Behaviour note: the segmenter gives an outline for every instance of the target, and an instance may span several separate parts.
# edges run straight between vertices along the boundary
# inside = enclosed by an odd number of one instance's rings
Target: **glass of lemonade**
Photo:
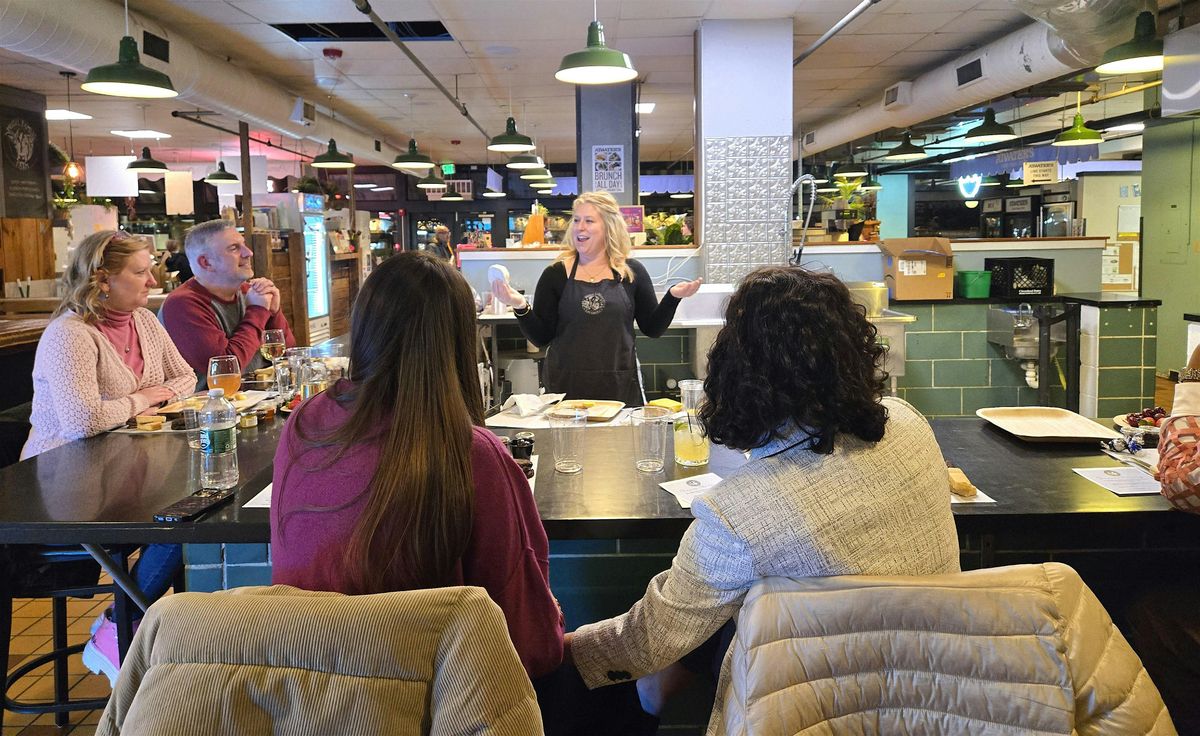
[[[268,329],[263,332],[263,343],[260,347],[260,355],[275,368],[274,373],[276,392],[282,394],[282,390],[280,386],[281,372],[277,364],[278,360],[283,357],[286,348],[284,331],[280,329]]]
[[[697,417],[697,412],[703,402],[704,396],[703,381],[691,379],[679,381],[683,411],[676,415],[674,427],[674,451],[676,463],[686,466],[701,466],[709,464],[710,444]]]
[[[209,389],[218,388],[223,389],[225,397],[231,401],[233,396],[239,389],[241,385],[241,368],[237,357],[232,355],[210,357],[208,366],[207,381]]]

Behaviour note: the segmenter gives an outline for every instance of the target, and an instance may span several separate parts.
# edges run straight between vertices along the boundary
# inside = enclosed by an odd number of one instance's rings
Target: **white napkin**
[[[502,406],[502,412],[509,412],[520,417],[533,416],[541,413],[548,406],[561,400],[565,397],[565,393],[556,393],[539,395],[525,394],[517,394],[511,395]]]

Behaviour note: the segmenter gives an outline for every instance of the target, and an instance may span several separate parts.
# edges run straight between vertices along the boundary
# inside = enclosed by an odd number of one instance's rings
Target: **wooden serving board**
[[[613,420],[625,406],[623,402],[604,400],[565,400],[560,402],[554,407],[547,411],[548,416],[561,409],[582,409],[587,411],[587,421],[592,422],[604,422]]]

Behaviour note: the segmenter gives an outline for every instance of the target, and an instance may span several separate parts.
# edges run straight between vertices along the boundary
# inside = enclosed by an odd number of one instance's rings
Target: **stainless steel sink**
[[[1038,320],[1033,318],[1032,309],[1025,305],[1019,307],[1003,307],[993,306],[988,310],[987,325],[988,331],[987,340],[996,345],[1003,347],[1007,358],[1025,361],[1037,361],[1039,356],[1039,333]],[[1051,358],[1055,355],[1059,347],[1066,343],[1066,324],[1061,322],[1051,326],[1050,335],[1051,342],[1050,351]]]

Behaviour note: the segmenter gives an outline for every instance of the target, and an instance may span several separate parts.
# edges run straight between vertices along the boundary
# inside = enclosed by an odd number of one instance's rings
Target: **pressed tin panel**
[[[702,155],[703,187],[701,199],[706,280],[713,283],[735,283],[752,270],[760,266],[786,263],[790,253],[790,138],[785,136],[705,138]]]

